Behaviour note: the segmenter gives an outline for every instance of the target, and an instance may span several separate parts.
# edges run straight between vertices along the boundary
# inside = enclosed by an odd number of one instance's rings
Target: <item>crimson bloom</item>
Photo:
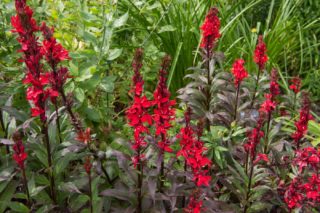
[[[272,100],[272,96],[273,98],[272,94],[265,94],[265,101],[261,104],[260,111],[262,111],[267,114],[271,113],[274,109],[275,109],[276,105],[275,101]]]
[[[85,131],[81,131],[77,133],[77,135],[76,140],[77,140],[84,143],[84,144],[88,144],[91,140],[91,130],[92,129],[88,128]]]
[[[301,79],[297,76],[291,79],[291,85],[289,87],[295,94],[299,93],[301,88]]]
[[[88,155],[85,159],[84,168],[87,174],[89,175],[91,172],[92,165],[91,160],[89,156]]]
[[[303,95],[303,99],[302,106],[300,110],[300,115],[299,120],[295,122],[296,131],[291,135],[297,145],[298,149],[299,147],[299,143],[300,141],[304,136],[307,132],[308,128],[308,124],[309,120],[313,119],[311,114],[310,113],[310,101],[307,93],[304,93]]]
[[[203,24],[200,29],[202,30],[202,38],[201,47],[206,49],[207,51],[211,51],[212,49],[215,45],[215,43],[217,40],[221,35],[219,31],[220,29],[220,21],[217,15],[219,11],[218,10],[217,8],[211,8],[208,13]]]
[[[273,101],[277,95],[278,96],[280,93],[280,87],[278,83],[278,72],[274,67],[271,72],[270,87],[270,93],[272,96]]]
[[[140,73],[140,70],[142,66],[142,60],[143,50],[139,48],[136,50],[134,59],[133,60],[132,65],[134,72],[133,79],[132,77],[133,85],[131,92],[135,96],[132,104],[126,112],[126,115],[130,125],[134,130],[134,140],[132,146],[133,150],[135,150],[136,154],[133,158],[134,167],[143,160],[144,154],[140,153],[142,148],[146,146],[146,143],[144,137],[144,133],[149,133],[148,126],[147,128],[146,123],[150,125],[152,124],[152,116],[148,113],[148,109],[152,106],[152,102],[147,99],[147,97],[142,95],[143,88],[144,82]]]
[[[159,74],[159,81],[156,89],[154,92],[154,96],[153,105],[155,105],[154,113],[153,117],[156,127],[156,135],[161,136],[161,140],[158,143],[159,148],[164,151],[171,152],[173,150],[169,147],[167,137],[167,132],[171,127],[170,121],[174,120],[175,111],[173,107],[175,105],[175,101],[170,99],[170,93],[166,85],[167,79],[166,80],[167,71],[169,67],[171,60],[169,56],[165,56],[163,60]]]
[[[234,83],[236,88],[238,88],[240,84],[243,80],[244,79],[248,77],[248,73],[245,68],[244,65],[245,61],[242,59],[237,59],[233,64],[231,71],[234,77]]]
[[[258,65],[259,69],[259,70],[263,70],[265,67],[266,62],[268,61],[268,57],[266,53],[266,45],[263,40],[263,36],[261,34],[258,39],[258,43],[255,49],[254,54],[254,62]]]
[[[27,158],[27,152],[26,154],[25,149],[21,139],[18,140],[14,142],[16,143],[13,145],[14,155],[13,153],[13,158],[21,169],[24,169],[24,163]]]

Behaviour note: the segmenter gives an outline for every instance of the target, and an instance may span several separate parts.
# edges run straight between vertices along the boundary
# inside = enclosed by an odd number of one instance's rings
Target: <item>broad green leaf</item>
[[[20,202],[10,202],[9,206],[11,209],[12,210],[16,212],[26,213],[30,212],[29,208]]]
[[[127,11],[126,13],[119,18],[114,21],[113,26],[115,28],[121,27],[121,26],[125,25],[126,21],[127,22],[129,15]]]

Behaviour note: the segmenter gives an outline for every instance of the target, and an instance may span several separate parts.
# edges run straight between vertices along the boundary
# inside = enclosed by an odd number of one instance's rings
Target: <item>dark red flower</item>
[[[166,85],[167,79],[166,80],[167,71],[169,67],[171,59],[167,55],[163,60],[159,74],[159,81],[156,89],[154,92],[154,96],[153,105],[155,106],[154,111],[153,119],[155,123],[156,127],[156,136],[162,136],[158,144],[159,148],[164,151],[171,152],[173,151],[169,146],[167,138],[167,132],[171,127],[170,123],[175,117],[175,111],[173,107],[175,105],[175,101],[170,99],[170,93]]]
[[[211,8],[208,13],[203,24],[200,29],[202,30],[202,38],[201,47],[206,49],[207,51],[211,51],[212,49],[215,45],[215,43],[220,36],[221,36],[219,31],[220,29],[220,21],[217,15],[218,13],[218,9],[216,8]]]
[[[256,164],[261,161],[263,161],[267,163],[269,162],[269,159],[267,155],[266,154],[258,153],[256,159],[254,160],[254,164]]]
[[[248,74],[244,66],[245,61],[242,59],[237,59],[233,64],[231,71],[234,77],[234,83],[236,88],[238,88],[240,84],[243,80],[243,79],[247,78]]]
[[[280,88],[278,82],[278,72],[274,67],[271,72],[270,87],[270,93],[272,96],[272,100],[274,100],[276,96],[280,94]]]
[[[266,54],[267,48],[266,50],[266,45],[263,40],[263,36],[261,34],[258,39],[258,43],[255,49],[254,54],[254,62],[258,65],[259,69],[259,70],[263,70],[265,67],[265,65],[268,60],[268,56]]]
[[[77,135],[76,140],[77,140],[84,143],[85,144],[89,144],[87,143],[91,142],[91,135],[90,131],[91,132],[90,128],[88,128],[84,131],[81,131],[77,133]]]
[[[201,198],[201,191],[200,189],[196,189],[192,194],[189,199],[188,205],[184,210],[185,213],[201,213],[204,209],[202,208],[203,204],[203,202]]]
[[[177,156],[183,156],[187,165],[191,168],[193,175],[192,179],[197,186],[208,186],[211,180],[211,176],[208,175],[209,171],[209,167],[211,166],[211,161],[203,154],[206,150],[202,141],[197,137],[196,133],[191,126],[190,122],[191,120],[190,115],[191,117],[191,110],[189,107],[185,113],[185,127],[180,130],[180,134],[178,134],[177,138],[180,139],[180,149],[177,154]],[[197,132],[199,136],[199,131],[197,131]]]
[[[297,94],[298,93],[300,92],[301,86],[301,80],[297,75],[295,78],[294,76],[291,80],[291,85],[289,87],[293,92]]]
[[[151,116],[148,111],[152,105],[151,101],[147,99],[147,97],[142,95],[144,82],[140,73],[140,70],[142,66],[142,58],[143,52],[140,48],[136,50],[132,65],[134,72],[133,79],[132,77],[133,85],[130,91],[134,94],[134,99],[132,105],[127,109],[126,114],[129,124],[133,128],[134,132],[134,140],[132,146],[133,150],[137,152],[133,158],[132,158],[135,168],[137,164],[141,163],[141,160],[143,160],[143,155],[140,150],[146,146],[144,134],[149,132],[147,124],[151,125],[153,120]]]
[[[262,111],[267,114],[271,113],[275,109],[276,105],[275,101],[272,100],[272,95],[270,94],[265,94],[265,101],[261,104],[260,111]]]
[[[296,131],[293,133],[291,137],[293,138],[298,147],[299,147],[299,143],[300,141],[304,136],[307,132],[308,128],[308,123],[312,118],[311,114],[310,113],[310,102],[309,97],[307,93],[304,93],[303,96],[302,106],[300,110],[300,116],[299,120],[295,122]]]
[[[24,169],[24,163],[27,158],[27,152],[26,154],[25,149],[21,139],[18,140],[14,142],[16,143],[13,145],[14,155],[13,153],[13,158],[21,169]]]

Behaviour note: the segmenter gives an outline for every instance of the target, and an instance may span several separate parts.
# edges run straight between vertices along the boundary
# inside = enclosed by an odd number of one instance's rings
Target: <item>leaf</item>
[[[129,15],[127,11],[126,13],[119,18],[114,21],[113,26],[115,28],[121,27],[121,26],[125,25],[126,21],[127,22]]]
[[[160,34],[164,32],[171,32],[176,30],[176,28],[171,25],[164,25],[166,26],[162,26],[159,31],[158,33]]]
[[[0,212],[5,212],[5,208],[6,209],[8,205],[10,200],[11,200],[14,193],[18,184],[18,183],[13,181],[11,182],[10,182],[6,188],[3,193],[0,194]]]
[[[0,143],[6,145],[12,145],[15,143],[11,140],[7,139],[0,139]]]
[[[114,189],[107,189],[100,193],[103,196],[107,196],[117,198],[121,200],[130,201],[131,199],[130,195],[131,193],[126,190]]]
[[[109,55],[108,53],[108,58],[107,60],[111,61],[119,57],[122,53],[122,49],[117,49],[119,48],[110,50]]]
[[[78,100],[78,101],[82,103],[83,102],[85,98],[85,94],[84,90],[80,88],[76,88],[74,92],[75,92],[75,96]]]
[[[83,70],[80,70],[80,76],[74,79],[77,80],[75,81],[81,82],[86,80],[92,77],[93,74],[96,70],[96,66],[94,65],[92,66],[91,66]]]
[[[112,93],[114,90],[114,82],[116,79],[116,77],[114,76],[108,76],[106,77],[102,80],[100,85],[105,92]]]
[[[68,192],[81,194],[80,190],[77,187],[73,182],[69,182],[65,183],[62,183],[60,186],[60,190],[63,191]]]
[[[10,202],[9,206],[11,209],[12,210],[16,212],[19,212],[26,213],[30,212],[29,208],[20,202]]]

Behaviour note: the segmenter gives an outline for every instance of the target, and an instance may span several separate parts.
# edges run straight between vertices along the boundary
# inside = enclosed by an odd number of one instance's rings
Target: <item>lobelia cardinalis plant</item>
[[[19,34],[18,40],[21,45],[21,50],[18,51],[23,53],[21,61],[25,63],[26,67],[26,74],[23,83],[29,85],[26,94],[27,100],[29,100],[32,105],[31,110],[33,118],[39,116],[42,123],[42,128],[41,132],[44,136],[44,142],[47,150],[48,174],[50,181],[50,189],[51,197],[54,203],[57,203],[55,188],[55,180],[52,172],[53,168],[50,142],[49,140],[47,119],[46,115],[47,101],[50,98],[56,98],[59,94],[50,87],[47,73],[45,73],[41,60],[44,56],[43,52],[39,43],[38,38],[35,34],[40,29],[33,17],[33,12],[31,8],[26,5],[26,0],[15,0],[16,15],[12,17],[11,22],[14,28],[13,32]]]

